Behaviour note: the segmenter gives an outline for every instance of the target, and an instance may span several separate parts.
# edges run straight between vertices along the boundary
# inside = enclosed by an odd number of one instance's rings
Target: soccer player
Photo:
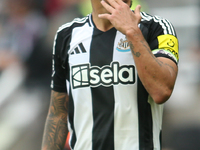
[[[55,39],[53,50],[53,64],[52,85],[51,83],[52,92],[50,105],[45,127],[42,148],[42,150],[62,150],[65,144],[66,138],[69,130],[70,134],[69,143],[71,150],[161,150],[162,114],[163,112],[163,105],[169,98],[173,90],[178,70],[177,65],[179,59],[178,52],[178,42],[175,31],[171,23],[167,20],[157,16],[152,16],[144,12],[140,12],[141,5],[137,6],[134,11],[130,10],[131,0],[91,0],[93,11],[86,17],[79,19],[78,18],[69,23],[65,24],[58,29]]]

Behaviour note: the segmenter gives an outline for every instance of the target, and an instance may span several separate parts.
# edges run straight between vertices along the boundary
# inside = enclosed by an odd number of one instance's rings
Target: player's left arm
[[[132,36],[132,35],[128,37],[129,42],[136,66],[138,73],[138,75],[142,83],[150,95],[156,103],[161,104],[168,100],[172,93],[175,83],[178,71],[178,68],[176,63],[171,59],[163,57],[155,57],[155,56],[152,52],[148,44],[142,35],[143,34],[138,34],[137,36]],[[166,51],[163,49],[158,49],[161,51]],[[139,33],[142,31],[138,30]]]
[[[134,13],[130,10],[129,6],[121,0],[107,0],[107,2],[101,1],[102,5],[106,8],[109,14],[99,14],[99,17],[105,19],[109,20],[115,28],[126,36],[130,46],[132,53],[136,66],[139,78],[147,91],[156,103],[161,104],[168,100],[172,93],[177,75],[178,69],[177,64],[170,59],[166,58],[156,57],[152,52],[149,45],[145,39],[138,25],[141,20],[140,10],[141,6],[139,4],[135,9]],[[162,50],[161,48],[158,50]]]

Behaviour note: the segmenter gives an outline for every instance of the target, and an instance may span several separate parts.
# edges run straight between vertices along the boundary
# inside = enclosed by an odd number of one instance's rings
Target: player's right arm
[[[51,96],[51,100],[47,117],[44,132],[42,146],[42,150],[63,150],[65,144],[68,131],[67,126],[67,122],[68,104],[68,94],[66,93],[57,92],[53,90],[52,89]]]
[[[63,150],[65,144],[68,131],[67,125],[68,109],[68,104],[69,98],[67,92],[66,84],[66,80],[68,80],[67,75],[67,69],[64,67],[69,65],[63,63],[63,59],[60,58],[63,56],[61,52],[65,50],[64,46],[66,45],[68,39],[65,37],[69,37],[68,34],[70,34],[66,28],[59,28],[59,29],[56,34],[55,37],[52,56],[52,74],[51,89],[52,89],[51,93],[51,97],[49,109],[45,125],[43,138],[42,145],[42,150]]]

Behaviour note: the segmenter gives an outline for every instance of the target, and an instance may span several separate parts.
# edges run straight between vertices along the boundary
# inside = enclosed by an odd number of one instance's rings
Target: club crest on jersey
[[[126,38],[125,40],[121,38],[119,43],[118,44],[118,45],[116,49],[120,52],[129,52],[130,51],[130,47],[128,42]]]
[[[93,87],[97,87],[101,85],[103,86],[107,86],[116,85],[120,83],[123,84],[134,84],[135,82],[135,67],[132,65],[124,65],[120,66],[119,63],[120,62],[113,62],[109,65],[106,65],[100,68],[101,67],[96,66],[92,66],[88,63],[89,64],[84,64],[73,66],[71,67],[71,71],[72,77],[71,82],[72,86],[74,89],[84,87],[89,87],[89,86]]]

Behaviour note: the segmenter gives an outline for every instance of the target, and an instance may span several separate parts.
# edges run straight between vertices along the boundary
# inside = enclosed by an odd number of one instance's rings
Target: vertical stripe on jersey
[[[79,27],[73,29],[72,34],[69,53],[69,63],[71,71],[70,80],[72,92],[74,108],[73,114],[74,116],[73,120],[74,128],[73,130],[76,136],[75,146],[74,144],[73,150],[91,150],[92,148],[92,131],[93,123],[92,102],[91,91],[90,87],[78,88],[73,89],[73,82],[74,78],[72,74],[74,72],[73,71],[72,67],[83,64],[88,64],[89,60],[90,51],[91,35],[93,34],[93,30],[87,25],[89,24],[84,24],[83,27],[79,28]],[[72,55],[71,55],[70,51],[71,53],[77,46],[78,48],[80,53]],[[81,77],[84,73],[84,70],[83,73],[81,70]]]
[[[149,96],[147,92],[141,82],[139,78],[138,79],[138,111],[139,129],[139,149],[142,150],[152,150],[154,149],[153,138],[153,126],[152,117],[151,106],[148,102],[148,96]]]
[[[115,144],[115,150],[139,150],[138,129],[138,120],[137,99],[137,77],[136,75],[137,73],[135,69],[134,73],[134,77],[136,82],[133,84],[128,85],[124,86],[123,84],[115,85],[114,84],[115,104],[115,116],[114,120],[115,128],[114,126]],[[113,56],[113,61],[115,61],[120,62],[120,66],[125,65],[132,65],[134,66],[135,64],[131,51],[125,51],[127,52],[119,51],[118,52],[117,47],[121,40],[126,40],[125,34],[124,36],[121,32],[117,31],[117,33],[115,41],[115,46],[113,50],[114,51]]]
[[[97,87],[91,87],[92,96],[93,110],[93,119],[94,123],[93,130],[92,149],[95,150],[114,150],[114,103],[113,86],[106,87],[104,86],[101,86]],[[106,32],[102,32],[96,29],[94,31],[91,44],[90,55],[90,60],[91,66],[99,66],[100,68],[105,65],[109,65],[112,61],[113,53],[113,45],[116,33],[116,31],[114,28]],[[104,58],[102,59],[97,59],[99,58]]]
[[[70,123],[70,127],[68,128],[72,131],[69,132],[73,131],[73,132],[69,134],[71,134],[70,139],[70,143],[69,144],[72,149],[73,149],[76,141],[77,140],[76,135],[74,128],[74,101],[72,96],[71,89],[69,89],[69,108],[71,108],[67,110],[69,110],[68,115],[68,119]]]
[[[160,150],[162,150],[162,130],[161,130],[159,135],[160,145]]]
[[[162,126],[163,106],[164,106],[163,104],[161,105],[162,104],[159,105],[155,103],[153,99],[149,96],[148,101],[151,106],[152,117],[153,123],[153,139],[157,139],[158,140],[153,140],[154,149],[158,149],[160,150],[161,148],[161,138],[160,140]]]

